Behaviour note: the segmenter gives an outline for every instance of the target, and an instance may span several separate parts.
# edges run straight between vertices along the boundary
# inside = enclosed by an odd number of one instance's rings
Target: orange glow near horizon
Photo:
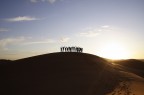
[[[130,58],[130,54],[126,48],[122,45],[117,43],[110,43],[108,44],[107,44],[102,47],[101,48],[99,52],[97,53],[102,57],[103,57],[111,59],[129,59]]]

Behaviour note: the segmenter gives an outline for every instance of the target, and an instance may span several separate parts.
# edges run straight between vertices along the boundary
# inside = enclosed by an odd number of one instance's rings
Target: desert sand
[[[115,65],[103,58],[94,55],[82,53],[70,53],[67,52],[63,53],[55,53],[36,56],[22,59],[13,61],[11,62],[1,63],[0,65],[0,69],[2,74],[1,79],[0,79],[2,83],[1,88],[2,88],[0,94],[3,95],[55,95],[59,95],[57,94],[64,95],[144,95],[144,79],[141,77],[131,72],[123,67],[124,66]]]

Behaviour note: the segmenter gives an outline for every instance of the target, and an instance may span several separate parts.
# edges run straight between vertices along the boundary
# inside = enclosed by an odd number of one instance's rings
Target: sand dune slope
[[[144,95],[143,89],[144,87],[144,83],[143,79],[135,75],[130,72],[123,71],[117,68],[106,60],[97,56],[89,54],[79,53],[51,53],[53,54],[48,54],[36,56],[28,58],[18,60],[11,62],[0,64],[1,80],[0,78],[1,84],[0,95],[60,95],[112,95]]]
[[[143,78],[132,73],[124,72],[120,72],[124,75],[122,76],[126,76],[126,77],[130,79],[128,80],[126,80],[119,83],[119,85],[117,85],[117,87],[110,93],[106,95],[144,95],[144,79]]]

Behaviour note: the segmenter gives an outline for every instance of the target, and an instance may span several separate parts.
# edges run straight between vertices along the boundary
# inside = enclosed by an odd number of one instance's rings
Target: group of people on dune
[[[79,53],[83,52],[83,48],[79,47],[62,47],[60,48],[61,52],[79,52]]]

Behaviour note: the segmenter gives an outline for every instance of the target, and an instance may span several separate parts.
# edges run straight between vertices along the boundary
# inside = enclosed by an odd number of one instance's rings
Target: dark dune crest
[[[36,56],[18,60],[16,60],[8,64],[3,65],[3,68],[1,72],[3,72],[1,81],[3,81],[3,85],[2,83],[4,93],[1,95],[6,95],[10,94],[17,95],[56,95],[60,94],[65,95],[104,95],[108,93],[112,92],[119,83],[123,81],[128,81],[129,79],[125,77],[109,63],[109,62],[102,58],[90,54],[80,53],[68,52],[64,52],[66,53],[54,53]]]
[[[11,60],[1,59],[0,60],[0,64],[6,64],[12,62]]]

